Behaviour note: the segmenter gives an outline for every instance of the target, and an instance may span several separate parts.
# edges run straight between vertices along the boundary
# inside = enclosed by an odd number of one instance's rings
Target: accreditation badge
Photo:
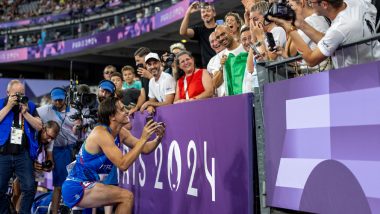
[[[12,144],[21,145],[22,141],[23,130],[21,129],[12,127],[11,130],[11,136],[10,143]]]

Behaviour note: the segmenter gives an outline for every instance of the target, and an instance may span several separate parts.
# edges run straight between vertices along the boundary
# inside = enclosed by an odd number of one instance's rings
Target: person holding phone
[[[215,20],[216,12],[214,6],[208,3],[204,2],[200,3],[199,1],[196,1],[191,4],[186,12],[181,24],[180,31],[180,35],[184,37],[198,41],[200,46],[202,59],[202,68],[206,68],[208,63],[212,57],[217,53],[212,49],[208,40],[210,35],[215,29],[217,25]],[[189,27],[190,18],[191,14],[196,13],[194,12],[200,11],[201,15],[201,19],[203,20],[203,25]]]

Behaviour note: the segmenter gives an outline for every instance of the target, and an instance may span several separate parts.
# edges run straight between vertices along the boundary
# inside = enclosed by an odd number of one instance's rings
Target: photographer
[[[37,110],[43,121],[46,122],[50,120],[54,121],[58,123],[60,127],[60,131],[58,136],[54,141],[53,155],[53,159],[55,164],[53,171],[53,186],[54,186],[52,202],[52,209],[53,213],[57,213],[61,196],[61,187],[63,183],[67,176],[66,166],[72,161],[73,148],[78,139],[74,132],[76,126],[80,124],[80,121],[71,119],[70,116],[77,114],[77,110],[73,108],[66,104],[66,93],[65,89],[58,87],[52,89],[50,93],[53,104],[43,106],[38,108]]]
[[[182,43],[175,43],[170,46],[170,53],[164,53],[161,57],[161,62],[164,68],[164,72],[169,74],[173,76],[174,77],[178,71],[176,63],[174,63],[177,52],[178,53],[187,49],[185,47]]]
[[[38,147],[37,158],[34,163],[35,177],[36,177],[35,182],[36,189],[38,182],[43,182],[44,172],[50,172],[54,166],[52,150],[53,152],[53,140],[57,137],[60,130],[59,124],[54,121],[48,121],[45,125],[44,123],[42,130],[38,132],[37,136],[38,143]],[[20,210],[20,205],[19,201],[20,193],[20,184],[19,179],[16,179],[13,184],[13,189],[12,202],[17,212]]]
[[[7,213],[9,206],[6,199],[6,190],[10,179],[14,172],[20,181],[22,196],[20,213],[29,213],[34,199],[35,193],[33,162],[37,158],[38,143],[35,137],[36,131],[42,130],[42,124],[41,120],[37,115],[35,104],[31,102],[24,96],[25,90],[23,84],[18,80],[11,80],[7,86],[7,91],[8,97],[0,99],[0,171],[0,213]]]
[[[283,27],[290,36],[298,50],[302,55],[303,59],[311,66],[317,65],[329,57],[331,57],[335,68],[345,67],[354,64],[367,62],[380,57],[380,46],[378,41],[376,41],[346,48],[341,51],[336,51],[339,46],[360,40],[369,37],[374,34],[375,27],[376,7],[365,0],[320,0],[312,1],[308,0],[308,4],[313,8],[317,15],[325,16],[331,20],[331,27],[323,34],[308,24],[300,13],[296,13],[296,19],[293,26],[292,21],[287,21],[279,18],[269,17],[269,19],[277,23]],[[302,30],[313,42],[317,43],[317,47],[313,50],[307,45],[297,31],[297,29]]]

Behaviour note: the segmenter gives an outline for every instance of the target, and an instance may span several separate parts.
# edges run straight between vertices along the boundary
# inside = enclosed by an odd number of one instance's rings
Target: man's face
[[[49,143],[57,137],[58,133],[59,132],[55,132],[53,129],[49,128],[45,128],[42,130],[40,142],[44,144],[48,144]]]
[[[102,102],[105,98],[110,97],[112,96],[111,92],[102,88],[99,88],[98,91],[98,98],[99,102]]]
[[[161,74],[161,62],[157,60],[153,59],[151,59],[146,62],[146,64],[147,70],[151,73],[156,80],[158,80]]]
[[[109,68],[106,68],[103,73],[103,75],[104,79],[109,80],[111,79],[111,76],[113,72],[113,70]]]
[[[17,93],[23,95],[25,94],[25,90],[23,84],[19,83],[14,83],[10,88],[8,92],[8,96],[13,96]]]
[[[230,48],[232,46],[234,38],[233,38],[231,34],[227,28],[228,27],[223,26],[216,29],[215,33],[216,39],[219,43],[222,46],[226,48]]]
[[[57,100],[52,100],[52,102],[55,107],[58,111],[62,111],[65,106],[65,101],[62,99],[55,99]]]
[[[145,57],[146,56],[139,57],[141,56],[135,56],[135,59],[136,65],[141,64],[143,64],[145,68]]]
[[[122,83],[123,83],[121,78],[117,76],[113,76],[112,78],[111,76],[111,80],[115,85],[116,89],[122,89]]]
[[[123,77],[124,81],[128,83],[128,84],[132,84],[134,80],[135,76],[132,70],[127,70],[123,71]]]
[[[210,34],[209,40],[211,48],[217,53],[218,53],[224,49],[224,47],[220,45],[220,44],[216,38],[215,33],[216,32],[214,32]]]
[[[246,52],[247,51],[248,53],[251,43],[251,35],[250,31],[244,31],[241,35],[241,43],[243,46]]]
[[[124,104],[120,101],[119,100],[116,104],[117,111],[115,115],[115,119],[118,123],[123,124],[125,125],[129,123],[129,120],[128,111]]]
[[[201,15],[201,19],[206,23],[208,23],[212,22],[215,18],[216,14],[214,10],[210,7],[206,7],[206,8],[200,10]]]

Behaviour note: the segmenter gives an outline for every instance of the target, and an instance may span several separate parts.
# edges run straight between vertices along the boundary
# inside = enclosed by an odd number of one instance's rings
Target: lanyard
[[[194,70],[191,75],[191,78],[188,84],[187,83],[187,76],[185,76],[184,81],[184,88],[185,92],[186,100],[189,100],[190,98],[188,91],[188,89],[190,85],[192,80],[193,80],[194,76]]]

